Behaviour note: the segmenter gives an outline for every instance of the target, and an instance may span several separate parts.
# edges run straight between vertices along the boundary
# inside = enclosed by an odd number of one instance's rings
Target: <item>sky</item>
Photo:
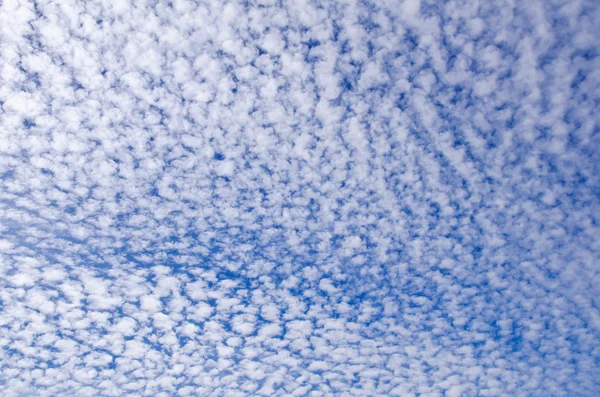
[[[600,4],[595,0],[545,1],[306,0],[198,1],[87,1],[3,0],[0,4],[0,395],[7,397],[102,396],[390,396],[413,397],[506,396],[596,397],[600,393]]]

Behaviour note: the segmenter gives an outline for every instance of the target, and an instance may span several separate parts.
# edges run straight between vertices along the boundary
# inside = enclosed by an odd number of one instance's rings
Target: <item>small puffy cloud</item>
[[[323,291],[327,292],[328,293],[334,293],[338,291],[338,290],[333,284],[332,280],[325,278],[320,280],[319,284],[319,288]]]
[[[122,355],[125,357],[137,359],[141,358],[145,356],[148,349],[147,345],[142,342],[135,340],[131,340],[125,343],[125,350]]]
[[[131,318],[122,318],[118,320],[118,322],[114,325],[114,329],[117,333],[128,336],[128,335],[132,335],[135,333],[137,324],[135,320]]]
[[[142,310],[150,312],[156,312],[162,309],[162,304],[160,300],[157,296],[151,295],[145,295],[147,296],[142,296],[140,299],[140,306]]]
[[[14,285],[14,286],[21,287],[25,286],[25,287],[34,285],[36,280],[34,276],[32,274],[24,273],[19,273],[21,274],[16,274],[10,277],[9,279],[10,283]]]
[[[223,177],[232,176],[235,170],[236,166],[234,162],[229,160],[224,160],[226,161],[221,161],[216,164],[215,163],[214,169],[216,174]]]

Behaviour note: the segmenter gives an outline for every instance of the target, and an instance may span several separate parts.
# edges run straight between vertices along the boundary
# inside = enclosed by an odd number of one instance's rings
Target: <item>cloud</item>
[[[598,91],[597,5],[591,1],[536,4],[404,1],[399,2],[172,2],[131,6],[124,3],[59,4],[8,1],[0,5],[0,347],[0,393],[7,396],[249,395],[554,396],[594,396],[597,390],[600,335],[598,245]]]

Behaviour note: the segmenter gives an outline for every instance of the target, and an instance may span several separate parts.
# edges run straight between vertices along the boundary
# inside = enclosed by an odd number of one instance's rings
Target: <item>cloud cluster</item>
[[[594,397],[600,388],[600,231],[599,36],[600,8],[594,1],[498,2],[450,1],[276,1],[64,2],[5,0],[0,5],[0,389],[2,396],[571,396]]]

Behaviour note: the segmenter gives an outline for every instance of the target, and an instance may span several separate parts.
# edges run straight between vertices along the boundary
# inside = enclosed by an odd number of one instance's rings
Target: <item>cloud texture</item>
[[[596,396],[600,389],[600,133],[599,5],[594,1],[277,1],[209,2],[29,1],[3,0],[0,9],[0,392],[4,396]]]

